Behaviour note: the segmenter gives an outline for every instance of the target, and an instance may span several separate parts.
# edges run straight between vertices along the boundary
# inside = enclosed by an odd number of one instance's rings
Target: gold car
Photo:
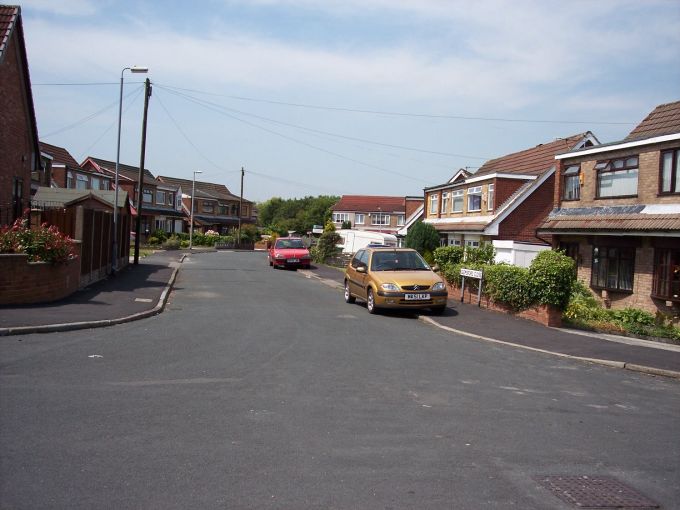
[[[368,312],[374,314],[378,308],[395,308],[414,309],[429,308],[436,313],[442,313],[446,307],[448,293],[445,282],[434,272],[416,250],[405,248],[369,248],[358,251],[353,257],[345,270],[344,285],[344,298],[347,303],[353,303],[357,298],[366,301]]]

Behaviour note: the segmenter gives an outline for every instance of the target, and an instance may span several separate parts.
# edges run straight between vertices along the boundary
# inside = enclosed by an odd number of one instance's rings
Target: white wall
[[[522,267],[529,267],[531,263],[538,253],[542,251],[551,249],[551,246],[519,243],[512,241],[502,241],[494,240],[493,244],[495,251],[495,263],[506,263]]]

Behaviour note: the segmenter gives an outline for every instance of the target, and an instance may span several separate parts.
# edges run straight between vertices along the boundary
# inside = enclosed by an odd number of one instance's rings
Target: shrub
[[[161,241],[158,237],[154,236],[150,236],[147,240],[147,244],[152,245],[158,245],[162,242]]]
[[[180,242],[180,247],[183,248],[188,248],[189,246],[189,241],[187,240],[182,239]]]
[[[426,250],[432,253],[438,248],[440,243],[438,234],[436,230],[432,225],[421,222],[416,222],[409,230],[406,237],[406,247],[417,250],[421,255],[425,255]]]
[[[435,249],[433,255],[435,263],[443,270],[448,266],[460,263],[463,259],[464,247],[460,246],[445,246],[443,247],[439,247]]]
[[[38,228],[31,229],[27,218],[18,218],[11,227],[5,226],[0,228],[0,253],[24,253],[28,255],[28,261],[35,262],[63,263],[77,257],[74,240],[59,231],[56,226],[49,226],[45,223]]]
[[[532,262],[529,269],[529,276],[531,280],[531,284],[535,291],[536,303],[555,306],[561,309],[565,308],[569,302],[573,285],[576,279],[575,262],[561,252],[546,250],[539,253]]]
[[[329,220],[325,225],[323,234],[321,235],[317,244],[312,251],[309,252],[315,262],[324,263],[331,258],[337,256],[341,249],[337,246],[341,241],[341,237],[336,231],[335,226],[332,221]]]
[[[655,325],[655,316],[648,312],[639,309],[631,308],[623,308],[625,309],[609,310],[607,312],[611,319],[626,326],[651,326]]]
[[[168,239],[168,233],[166,232],[162,229],[157,229],[152,233],[152,237],[158,238],[159,242],[162,242]]]
[[[351,221],[343,221],[341,227],[341,229],[350,229],[352,228],[352,224]]]
[[[468,246],[464,249],[465,251],[464,260],[469,263],[494,264],[495,251],[491,243],[481,243],[480,247],[472,247]]]
[[[162,243],[162,248],[166,250],[176,250],[180,248],[180,244],[181,242],[179,238],[172,236]]]
[[[522,310],[528,308],[536,302],[536,289],[530,276],[528,269],[516,266],[503,264],[497,265],[486,265],[484,275],[485,292],[495,301],[504,303],[516,310]]]

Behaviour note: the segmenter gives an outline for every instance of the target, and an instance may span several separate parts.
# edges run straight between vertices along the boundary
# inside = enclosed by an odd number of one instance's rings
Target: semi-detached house
[[[555,176],[555,155],[568,150],[593,146],[599,143],[592,133],[586,132],[553,141],[488,161],[474,174],[461,168],[448,182],[424,189],[425,209],[424,222],[433,225],[439,233],[442,246],[457,245],[477,247],[483,242],[494,242],[497,252],[503,252],[507,258],[501,260],[525,266],[539,250],[550,246],[550,236],[537,234],[536,229],[553,207]]]
[[[583,147],[556,155],[555,206],[538,230],[540,235],[552,236],[554,248],[563,249],[577,261],[579,279],[589,285],[606,305],[617,308],[633,307],[677,316],[680,312],[680,101],[658,106],[623,140],[594,147]]]

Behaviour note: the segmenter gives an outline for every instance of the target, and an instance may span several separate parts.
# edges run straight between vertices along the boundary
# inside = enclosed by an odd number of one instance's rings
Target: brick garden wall
[[[80,276],[80,257],[65,264],[53,264],[42,262],[29,263],[27,254],[0,254],[0,305],[8,305],[29,304],[56,301],[70,295],[79,288]],[[78,252],[81,246],[77,245]]]
[[[518,312],[513,310],[504,304],[495,302],[486,295],[482,293],[481,306],[488,309],[509,314],[518,317],[534,321],[550,327],[561,327],[562,323],[561,318],[561,311],[553,307],[542,305],[523,310]],[[477,304],[477,290],[466,286],[463,302],[473,304]],[[449,298],[460,302],[461,294],[460,288],[447,283]]]

